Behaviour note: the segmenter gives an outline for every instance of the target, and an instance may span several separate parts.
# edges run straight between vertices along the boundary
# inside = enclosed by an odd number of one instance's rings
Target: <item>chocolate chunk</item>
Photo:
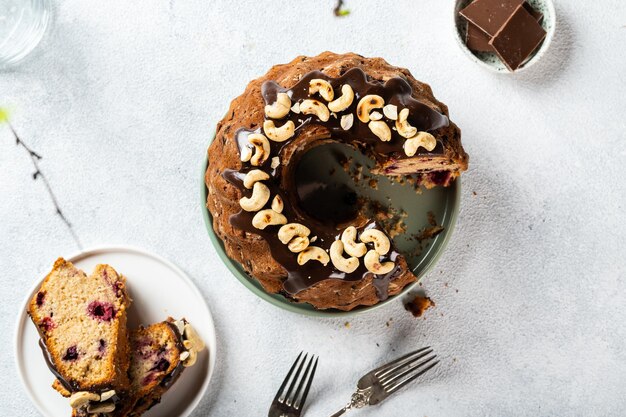
[[[459,12],[465,19],[491,37],[495,36],[502,26],[510,17],[516,9],[524,3],[524,0],[476,0]]]
[[[520,5],[489,43],[508,68],[512,71],[516,70],[532,53],[541,43],[546,36],[546,32],[532,15],[521,5]]]
[[[489,43],[491,37],[485,33],[473,24],[469,23],[467,28],[466,37],[466,44],[469,49],[473,51],[480,52],[493,52],[493,48]]]
[[[466,34],[466,44],[470,50],[477,52],[494,52],[494,50],[489,43],[491,37],[469,21]],[[526,10],[540,23],[543,19],[543,14],[535,10],[528,2],[524,2],[523,5]]]

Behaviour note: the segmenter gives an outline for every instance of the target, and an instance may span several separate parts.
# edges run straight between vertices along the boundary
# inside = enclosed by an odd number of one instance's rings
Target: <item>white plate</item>
[[[212,317],[204,299],[192,281],[176,266],[162,258],[138,249],[126,247],[108,247],[88,250],[67,259],[89,274],[98,263],[108,263],[126,277],[128,289],[133,301],[129,310],[129,328],[135,328],[141,324],[146,325],[165,320],[169,315],[175,318],[185,317],[190,321],[208,346],[199,356],[196,364],[192,367],[186,368],[180,378],[164,396],[161,403],[145,414],[146,417],[187,417],[198,404],[206,391],[215,365],[216,343],[215,330]],[[50,386],[54,379],[47,367],[38,344],[39,335],[26,312],[27,304],[42,283],[38,281],[23,303],[18,319],[15,340],[16,357],[19,375],[31,399],[41,414],[47,417],[69,416],[72,412],[67,400],[61,396]],[[48,271],[43,271],[42,280],[45,275]],[[54,260],[50,260],[51,268]]]

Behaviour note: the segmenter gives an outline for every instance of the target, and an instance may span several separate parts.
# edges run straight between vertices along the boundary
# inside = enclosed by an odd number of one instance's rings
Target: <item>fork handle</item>
[[[331,417],[338,417],[342,415],[347,412],[350,408],[348,405],[332,415]]]

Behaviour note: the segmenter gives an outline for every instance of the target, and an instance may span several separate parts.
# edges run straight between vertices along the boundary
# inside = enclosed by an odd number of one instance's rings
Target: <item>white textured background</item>
[[[332,1],[179,0],[105,1],[66,0],[57,2],[54,26],[40,49],[17,69],[0,74],[0,104],[12,107],[14,127],[44,158],[41,164],[84,245],[131,244],[162,254],[184,268],[201,288],[215,316],[219,341],[218,366],[209,392],[194,416],[263,416],[294,354],[303,349],[320,354],[321,360],[307,416],[327,416],[347,400],[358,376],[373,365],[418,345],[432,344],[443,359],[437,372],[378,408],[353,414],[364,416],[622,416],[626,407],[626,197],[623,162],[626,158],[626,6],[619,0],[557,2],[558,30],[548,55],[526,74],[500,77],[471,64],[454,43],[450,0],[348,1],[353,14],[340,20],[332,16]],[[452,119],[463,129],[464,146],[471,156],[470,169],[463,177],[462,208],[457,229],[440,263],[422,282],[438,306],[418,321],[403,310],[400,302],[350,321],[313,319],[286,313],[256,298],[229,274],[213,250],[203,224],[199,199],[200,164],[215,124],[249,80],[299,54],[315,54],[327,49],[384,57],[391,63],[410,68],[416,77],[431,84],[437,97],[449,105]],[[17,379],[12,340],[18,308],[31,285],[47,271],[56,257],[76,252],[77,246],[55,213],[41,182],[33,182],[28,156],[14,144],[7,128],[0,128],[0,402],[2,416],[37,416]]]

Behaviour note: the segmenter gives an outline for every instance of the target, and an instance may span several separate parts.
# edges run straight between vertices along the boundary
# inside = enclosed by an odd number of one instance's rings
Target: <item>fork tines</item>
[[[274,401],[291,407],[296,410],[301,410],[305,402],[315,374],[319,358],[312,354],[307,363],[308,352],[302,359],[302,351],[296,359],[284,380],[277,393]],[[284,391],[289,381],[292,381],[285,393]],[[306,362],[304,374],[300,374]],[[306,386],[301,394],[303,387],[306,382]],[[297,366],[297,369],[294,375],[292,375]],[[293,391],[297,384],[295,392]]]
[[[425,347],[412,352],[401,357],[375,370],[374,373],[379,380],[385,391],[390,394],[396,391],[423,374],[439,363],[439,361],[435,361],[436,355],[427,356],[434,351],[429,347]]]

